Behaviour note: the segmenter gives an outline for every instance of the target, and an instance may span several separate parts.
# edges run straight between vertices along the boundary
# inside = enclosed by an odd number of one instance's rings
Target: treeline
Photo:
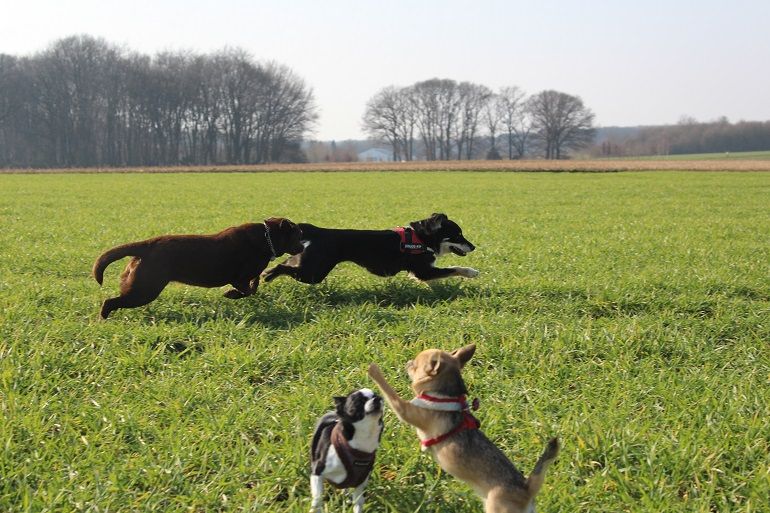
[[[0,167],[64,167],[258,163],[303,160],[300,143],[317,118],[312,90],[287,67],[279,64],[255,62],[245,51],[230,49],[205,55],[188,52],[165,52],[151,57],[126,50],[89,36],[74,36],[57,41],[45,50],[30,57],[18,57],[0,54]]]
[[[405,87],[387,86],[368,101],[363,118],[363,127],[371,138],[385,142],[391,146],[394,160],[411,160],[422,157],[428,160],[469,159],[477,158],[500,159],[504,153],[509,159],[537,156],[552,159],[566,158],[570,151],[580,149],[592,143],[595,131],[593,127],[594,115],[579,98],[559,91],[547,90],[528,97],[517,87],[507,87],[494,92],[484,85],[447,79],[431,79]]]
[[[770,121],[758,122],[741,121],[736,123],[730,123],[725,117],[713,122],[698,122],[691,118],[685,118],[676,125],[640,128],[636,133],[625,137],[609,137],[594,148],[593,154],[607,156],[672,155],[679,154],[738,152],[751,151],[762,151],[770,149]]]

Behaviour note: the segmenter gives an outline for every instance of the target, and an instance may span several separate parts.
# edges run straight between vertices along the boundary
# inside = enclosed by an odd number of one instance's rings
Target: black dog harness
[[[331,435],[331,442],[346,471],[346,477],[344,481],[336,483],[329,481],[332,485],[338,488],[350,488],[359,486],[365,481],[373,469],[376,453],[376,451],[370,453],[354,449],[349,444],[343,433],[342,425],[339,421],[332,430]]]
[[[428,252],[429,248],[425,244],[414,231],[411,227],[397,227],[392,230],[400,236],[400,251],[409,254],[422,254]]]

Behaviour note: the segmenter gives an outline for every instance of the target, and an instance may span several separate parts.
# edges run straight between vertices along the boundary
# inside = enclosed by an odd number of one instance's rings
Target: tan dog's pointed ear
[[[438,374],[439,370],[441,364],[440,353],[436,352],[436,353],[432,355],[428,362],[424,365],[423,370],[427,375],[434,376]]]
[[[451,355],[457,359],[460,363],[461,369],[469,361],[475,352],[476,348],[476,344],[470,344],[463,347],[452,352]]]

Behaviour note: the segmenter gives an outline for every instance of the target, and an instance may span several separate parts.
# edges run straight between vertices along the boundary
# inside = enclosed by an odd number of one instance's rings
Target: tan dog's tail
[[[559,443],[557,438],[552,438],[548,443],[544,451],[538,460],[532,473],[527,480],[527,486],[531,497],[535,497],[539,491],[544,481],[546,471],[549,465],[554,461],[558,454],[559,450]]]
[[[109,264],[126,256],[135,256],[142,257],[146,252],[146,242],[142,241],[118,246],[111,249],[99,256],[94,264],[92,272],[93,276],[97,282],[101,285],[103,281],[103,275],[104,271]]]

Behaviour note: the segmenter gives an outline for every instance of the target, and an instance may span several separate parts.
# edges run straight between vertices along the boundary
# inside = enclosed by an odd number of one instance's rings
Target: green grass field
[[[540,512],[770,512],[770,174],[645,172],[622,174],[409,173],[343,173],[0,176],[0,511],[180,511],[306,511],[309,507],[307,447],[315,419],[331,407],[332,397],[370,384],[364,369],[375,360],[402,394],[409,395],[404,363],[424,347],[455,348],[473,340],[479,347],[465,374],[472,397],[480,397],[482,429],[528,474],[549,436],[559,436],[564,447],[537,501]],[[441,210],[459,222],[478,250],[465,258],[447,256],[442,265],[467,265],[482,271],[478,280],[449,280],[428,288],[402,276],[382,280],[348,263],[337,268],[323,285],[311,287],[284,278],[261,287],[256,297],[235,301],[221,297],[223,290],[172,285],[149,306],[116,312],[107,323],[96,320],[100,301],[115,294],[123,261],[108,268],[103,289],[88,275],[96,255],[113,245],[165,233],[210,233],[231,225],[279,214],[324,226],[386,228],[424,217]],[[368,494],[367,512],[480,512],[480,502],[463,484],[441,473],[428,456],[420,453],[414,431],[386,412],[386,430]],[[342,511],[343,494],[328,493],[327,511]]]

